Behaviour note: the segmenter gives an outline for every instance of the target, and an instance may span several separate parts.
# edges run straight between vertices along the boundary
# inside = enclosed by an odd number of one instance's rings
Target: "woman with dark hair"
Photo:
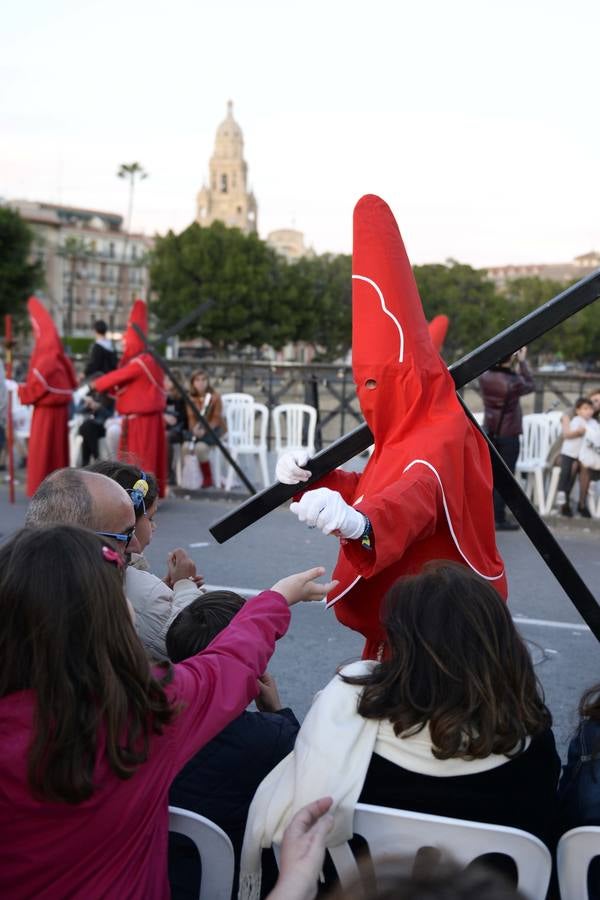
[[[388,645],[382,662],[362,661],[343,668],[316,699],[300,729],[294,751],[263,781],[251,805],[242,856],[242,896],[252,896],[260,868],[258,849],[280,841],[293,813],[315,796],[333,795],[334,826],[327,842],[332,847],[351,837],[354,806],[359,802],[522,828],[552,843],[559,763],[547,710],[527,650],[506,607],[493,587],[466,567],[446,561],[427,564],[421,574],[400,578],[385,596],[382,619]]]
[[[218,438],[225,433],[227,428],[223,412],[223,406],[220,393],[214,389],[210,382],[208,374],[203,368],[193,372],[191,376],[189,396]],[[199,463],[202,475],[202,487],[206,488],[213,485],[212,473],[209,458],[210,447],[216,445],[213,435],[207,431],[192,408],[187,405],[188,429],[192,436],[193,448]]]
[[[187,760],[242,711],[258,692],[258,680],[273,652],[275,640],[288,630],[289,606],[302,600],[321,599],[331,585],[317,585],[312,579],[324,574],[321,568],[290,576],[246,603],[227,628],[202,653],[174,666],[150,668],[129,616],[122,586],[121,557],[94,533],[68,526],[21,530],[0,548],[0,715],[0,819],[4,824],[0,846],[0,895],[15,900],[33,897],[127,897],[136,900],[165,900],[170,896],[166,872],[169,784]]]

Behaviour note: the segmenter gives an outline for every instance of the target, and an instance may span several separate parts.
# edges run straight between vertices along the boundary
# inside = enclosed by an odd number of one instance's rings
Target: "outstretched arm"
[[[134,362],[130,362],[129,364],[114,370],[94,380],[91,385],[93,389],[100,393],[108,392],[114,388],[125,384],[139,376],[140,368]]]

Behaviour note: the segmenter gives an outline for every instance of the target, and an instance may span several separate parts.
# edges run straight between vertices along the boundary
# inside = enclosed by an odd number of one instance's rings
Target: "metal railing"
[[[351,366],[341,364],[255,361],[242,359],[182,358],[168,361],[170,365],[187,384],[193,370],[202,368],[208,371],[214,387],[222,393],[237,392],[249,393],[271,410],[279,404],[291,402],[306,403],[318,409],[317,449],[333,442],[363,421],[356,395]],[[591,391],[600,387],[600,372],[594,374],[575,371],[560,373],[534,373],[535,387],[534,393],[521,397],[521,405],[524,413],[547,411],[553,409],[569,410],[577,397],[588,395]],[[468,407],[475,413],[483,408],[477,381],[473,381],[460,392]],[[19,354],[14,360],[26,370],[27,357]],[[268,445],[272,447],[273,437],[269,418]],[[84,357],[75,357],[75,364],[83,369]]]

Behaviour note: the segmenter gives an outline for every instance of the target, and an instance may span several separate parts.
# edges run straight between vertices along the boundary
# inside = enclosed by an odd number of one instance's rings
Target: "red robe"
[[[495,543],[491,463],[485,440],[465,415],[456,396],[455,385],[430,336],[412,272],[396,222],[388,206],[379,198],[368,194],[356,205],[354,223],[353,274],[353,371],[362,412],[374,436],[375,450],[362,474],[336,470],[314,485],[339,491],[345,500],[367,515],[373,527],[374,549],[364,549],[359,541],[341,541],[340,552],[333,576],[340,583],[328,597],[340,622],[362,633],[367,639],[364,656],[372,659],[382,652],[385,635],[380,623],[380,604],[387,590],[401,575],[417,573],[429,559],[448,559],[467,565],[491,583],[503,598],[508,594],[504,566]],[[375,390],[366,386],[375,380]]]
[[[125,338],[125,349],[119,368],[95,380],[93,384],[94,390],[112,393],[116,398],[116,412],[122,416],[119,456],[156,476],[161,497],[166,494],[167,472],[167,451],[165,426],[163,416],[166,403],[166,394],[163,388],[163,372],[150,354],[143,352],[143,342],[131,326],[134,322],[146,332],[146,307],[144,301],[136,300],[131,313]]]
[[[61,341],[51,316],[39,300],[33,296],[28,302],[28,310],[36,341],[29,365],[26,382],[18,387],[19,398],[23,404],[34,406],[28,447],[27,480],[26,493],[31,497],[43,479],[53,471],[69,465],[69,450],[68,431],[69,405],[77,380],[73,365],[64,352]]]

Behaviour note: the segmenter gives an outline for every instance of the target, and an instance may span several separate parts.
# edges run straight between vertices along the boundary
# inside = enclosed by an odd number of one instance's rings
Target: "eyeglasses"
[[[95,533],[100,536],[111,538],[120,542],[124,542],[124,551],[126,551],[132,539],[135,535],[135,525],[123,533],[114,533],[102,531],[96,531]]]

